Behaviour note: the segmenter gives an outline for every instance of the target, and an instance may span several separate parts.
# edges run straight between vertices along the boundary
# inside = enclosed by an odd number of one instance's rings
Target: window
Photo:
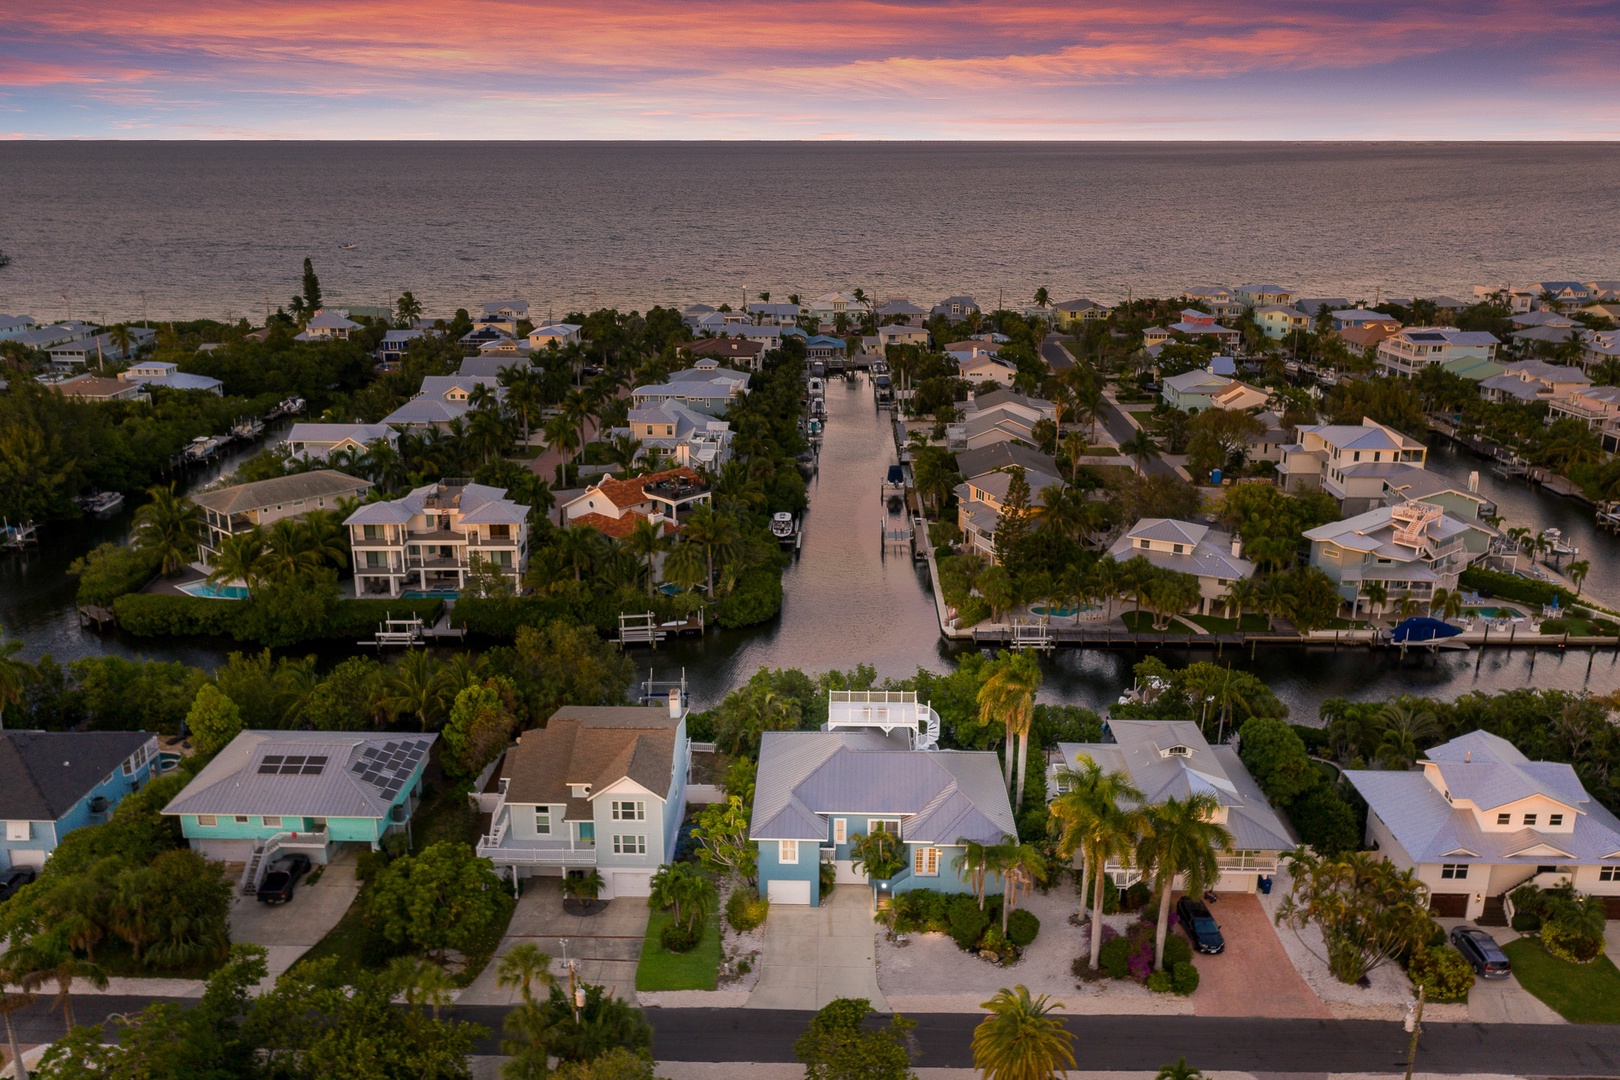
[[[847,819],[843,818],[835,818],[833,824],[833,839],[835,844],[843,844],[847,842]]]
[[[645,820],[645,801],[619,801],[615,800],[611,804],[611,819],[618,821],[640,821]]]
[[[1180,544],[1173,544],[1173,554],[1184,554],[1184,545]]]
[[[798,864],[798,840],[780,840],[779,845],[779,851],[778,862],[783,865]]]
[[[901,835],[901,824],[899,819],[868,819],[868,832],[886,832],[897,837]]]
[[[646,853],[646,840],[644,835],[638,834],[614,834],[613,839],[613,850],[615,854],[626,855],[641,855]]]
[[[913,872],[919,876],[938,876],[938,868],[941,849],[934,847],[920,847],[915,850]]]
[[[266,815],[261,817],[261,822],[264,827],[280,828],[282,824],[282,817]]]
[[[1600,868],[1599,877],[1600,882],[1611,882],[1620,881],[1620,867],[1614,866],[1606,866]]]
[[[1466,864],[1442,864],[1441,875],[1442,880],[1465,880],[1469,871]]]
[[[547,836],[551,834],[551,818],[549,806],[539,806],[535,808],[534,817],[536,835]]]
[[[197,820],[198,826],[211,828],[217,826],[217,817],[214,815],[198,815]]]
[[[234,822],[237,824],[248,824],[250,819],[248,815],[234,815]]]
[[[1511,821],[1511,813],[1498,813],[1496,823],[1499,825],[1509,825]]]
[[[1524,814],[1523,823],[1526,826],[1534,826],[1537,822],[1537,814]]]
[[[153,755],[150,744],[142,746],[139,750],[124,762],[122,768],[123,775],[130,776],[140,769]]]
[[[31,839],[31,823],[27,821],[8,821],[6,825],[6,837],[8,841],[26,841]]]
[[[1548,827],[1558,827],[1562,825],[1563,821],[1563,814],[1550,814],[1548,818]]]

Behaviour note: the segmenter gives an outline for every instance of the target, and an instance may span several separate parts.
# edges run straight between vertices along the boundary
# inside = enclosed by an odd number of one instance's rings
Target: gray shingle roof
[[[166,815],[219,814],[369,818],[386,816],[412,772],[426,756],[437,735],[400,735],[318,731],[247,730],[236,736],[163,811]]]
[[[56,821],[153,736],[145,732],[50,732],[30,730],[0,731],[0,819],[22,821]]]

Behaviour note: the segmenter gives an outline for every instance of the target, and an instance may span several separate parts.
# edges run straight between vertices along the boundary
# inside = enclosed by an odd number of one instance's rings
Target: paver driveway
[[[1200,974],[1200,985],[1193,998],[1195,1015],[1332,1019],[1331,1011],[1296,970],[1258,898],[1249,893],[1222,893],[1210,910],[1219,925],[1227,947],[1221,955],[1194,954],[1194,963]]]
[[[515,1004],[521,997],[519,989],[498,987],[495,976],[498,958],[519,942],[533,944],[553,957],[552,972],[560,978],[566,978],[565,956],[575,961],[578,977],[588,982],[603,985],[621,997],[633,997],[636,970],[649,916],[646,899],[630,897],[612,900],[597,915],[582,917],[565,913],[558,878],[527,879],[506,935],[498,948],[495,958],[457,1000],[465,1004]]]
[[[839,997],[867,998],[877,1011],[890,1011],[876,981],[876,926],[871,915],[871,894],[862,886],[846,885],[835,888],[829,899],[819,908],[772,904],[767,919],[759,980],[747,1003],[748,1008],[817,1010]]]

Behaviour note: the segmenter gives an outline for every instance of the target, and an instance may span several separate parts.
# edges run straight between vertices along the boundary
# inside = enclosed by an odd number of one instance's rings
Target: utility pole
[[[1425,998],[1425,987],[1419,984],[1419,992],[1414,1011],[1409,1012],[1405,1020],[1405,1028],[1411,1035],[1405,1073],[1405,1080],[1411,1080],[1413,1073],[1419,1038],[1422,1032],[1421,1024]]]

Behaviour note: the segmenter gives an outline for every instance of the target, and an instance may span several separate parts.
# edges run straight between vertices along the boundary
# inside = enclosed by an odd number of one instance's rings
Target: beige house
[[[1282,459],[1278,467],[1279,481],[1284,490],[1291,493],[1310,490],[1323,490],[1338,500],[1344,513],[1357,513],[1378,504],[1382,500],[1385,477],[1425,465],[1427,449],[1425,444],[1364,416],[1361,425],[1303,425],[1297,428],[1298,441],[1282,448]]]
[[[491,567],[505,577],[514,593],[520,592],[527,565],[528,507],[505,498],[505,490],[458,479],[448,479],[416,489],[400,499],[364,505],[347,518],[357,595],[398,596],[407,591],[459,594],[475,567]]]
[[[1242,557],[1242,544],[1239,538],[1197,523],[1161,518],[1146,518],[1139,521],[1109,549],[1109,555],[1119,563],[1140,556],[1158,568],[1194,575],[1198,580],[1200,591],[1199,613],[1207,615],[1223,605],[1230,586],[1236,581],[1252,578],[1255,572],[1255,564]]]
[[[284,518],[297,517],[321,510],[338,511],[343,500],[363,498],[372,487],[371,482],[331,470],[317,470],[226,487],[192,496],[192,502],[203,510],[205,529],[199,548],[199,564],[204,568],[210,566],[222,543],[229,536],[267,527]]]

